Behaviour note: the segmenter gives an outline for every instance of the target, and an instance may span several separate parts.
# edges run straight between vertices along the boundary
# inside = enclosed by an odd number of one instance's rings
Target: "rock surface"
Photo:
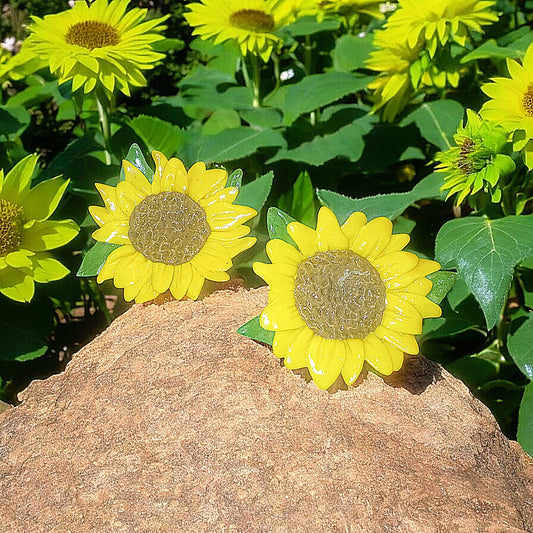
[[[513,533],[532,531],[533,467],[529,457],[501,434],[490,412],[471,395],[465,386],[434,364],[420,357],[410,358],[399,373],[386,381],[368,372],[357,387],[330,395],[280,365],[268,348],[235,334],[234,329],[260,312],[266,301],[266,290],[251,291],[220,291],[201,302],[173,302],[162,305],[135,306],[113,323],[109,329],[76,355],[63,374],[29,385],[21,405],[0,414],[0,530],[12,533],[63,532],[270,532],[283,533],[472,532]]]

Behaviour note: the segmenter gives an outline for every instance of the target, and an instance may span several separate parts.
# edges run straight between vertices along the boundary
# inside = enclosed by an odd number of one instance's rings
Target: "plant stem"
[[[261,75],[259,62],[257,56],[251,53],[249,54],[252,70],[252,77],[253,101],[253,107],[261,107],[260,85],[261,81]]]
[[[306,76],[310,76],[313,72],[312,49],[313,48],[311,39],[310,35],[305,35],[304,52],[304,68]],[[311,111],[309,116],[311,125],[315,127],[316,121],[316,111]]]
[[[106,164],[110,166],[111,162],[110,145],[111,133],[108,115],[108,104],[107,99],[98,90],[95,94],[101,127],[104,140],[105,150],[104,149],[105,154]]]

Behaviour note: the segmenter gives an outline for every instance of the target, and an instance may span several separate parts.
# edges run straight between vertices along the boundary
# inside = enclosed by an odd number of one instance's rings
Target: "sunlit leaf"
[[[518,420],[517,439],[526,452],[533,457],[533,382],[531,382],[526,386],[520,407]]]
[[[516,328],[512,328],[508,340],[507,346],[512,359],[528,379],[533,379],[533,316],[531,314],[525,319],[518,319],[516,322],[520,321],[520,325]]]

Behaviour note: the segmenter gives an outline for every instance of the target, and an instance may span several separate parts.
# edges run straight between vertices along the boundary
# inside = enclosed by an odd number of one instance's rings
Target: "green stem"
[[[310,35],[305,35],[304,52],[304,68],[306,76],[310,76],[313,72],[312,49],[313,47]],[[311,125],[314,126],[316,123],[316,112],[312,111],[309,116]]]
[[[261,107],[260,85],[261,83],[261,74],[259,62],[257,56],[254,54],[249,54],[252,71],[252,78],[253,100],[253,107]]]
[[[111,133],[108,115],[108,103],[107,98],[101,94],[97,91],[96,93],[96,99],[99,116],[105,148],[105,154],[106,164],[109,165],[111,164],[110,143],[111,137]]]

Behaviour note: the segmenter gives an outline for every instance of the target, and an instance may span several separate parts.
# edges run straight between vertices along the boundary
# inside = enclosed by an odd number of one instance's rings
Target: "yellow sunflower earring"
[[[259,317],[239,329],[239,333],[256,338],[246,333],[252,328],[261,327],[265,334],[259,339],[271,343],[274,355],[284,359],[285,366],[292,369],[307,368],[318,388],[327,389],[341,376],[348,385],[354,383],[361,371],[365,361],[381,374],[387,375],[401,368],[405,353],[416,355],[420,349],[414,336],[421,333],[423,318],[440,316],[441,308],[426,297],[433,284],[425,277],[441,267],[434,261],[419,258],[414,254],[403,250],[409,241],[409,235],[392,233],[392,223],[388,218],[380,217],[367,222],[365,215],[359,212],[353,213],[341,227],[333,213],[326,206],[319,210],[316,231],[296,221],[289,222],[281,232],[269,225],[272,238],[265,247],[272,264],[254,263],[253,270],[269,284],[268,304]]]
[[[124,289],[124,297],[127,301],[134,300],[138,303],[148,301],[167,291],[176,299],[188,298],[197,299],[206,279],[221,282],[229,280],[228,270],[234,257],[254,244],[257,239],[247,236],[250,229],[245,223],[258,213],[252,208],[234,203],[239,191],[239,187],[227,186],[228,176],[224,169],[207,170],[204,162],[195,163],[188,171],[178,158],[167,159],[161,152],[154,151],[155,172],[146,164],[138,147],[133,146],[134,155],[123,161],[121,177],[116,187],[103,184],[95,184],[106,206],[90,206],[89,212],[99,227],[92,235],[98,243],[85,257],[78,275],[87,276],[97,274],[97,283],[112,279],[116,287]]]

